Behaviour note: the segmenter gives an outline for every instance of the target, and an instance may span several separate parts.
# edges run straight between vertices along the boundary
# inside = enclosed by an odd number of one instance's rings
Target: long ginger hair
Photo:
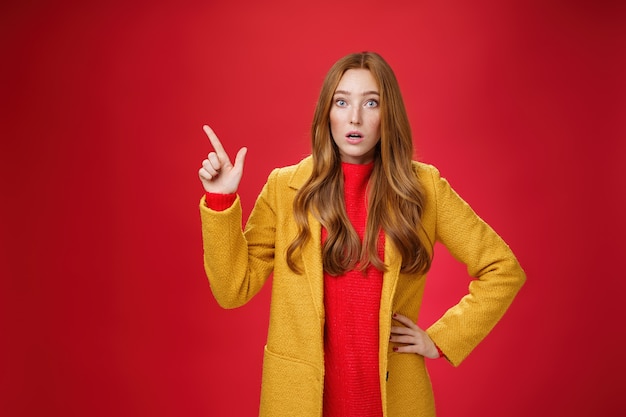
[[[308,220],[308,212],[312,214],[327,231],[327,237],[322,246],[323,266],[327,273],[337,276],[353,269],[365,270],[370,264],[383,272],[387,268],[378,255],[378,237],[382,228],[402,257],[402,271],[410,273],[425,272],[430,268],[431,257],[419,235],[422,228],[421,220],[424,204],[424,193],[412,165],[413,147],[411,130],[398,83],[392,69],[379,54],[369,52],[347,55],[334,64],[326,75],[315,110],[311,130],[313,170],[308,180],[295,196],[293,207],[298,233],[286,251],[288,265],[295,272],[301,272],[296,255],[301,247],[309,240],[311,232]],[[330,125],[330,111],[335,91],[344,73],[350,69],[368,69],[378,83],[380,96],[380,124],[381,138],[375,149],[374,164],[368,188],[368,211],[366,228],[362,244],[346,213],[343,190],[343,175],[339,150],[331,136]]]

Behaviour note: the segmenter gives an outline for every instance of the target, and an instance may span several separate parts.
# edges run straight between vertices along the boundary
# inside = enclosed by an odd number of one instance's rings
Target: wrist
[[[437,358],[441,358],[445,356],[442,350],[435,344],[435,348],[436,348],[438,354]]]

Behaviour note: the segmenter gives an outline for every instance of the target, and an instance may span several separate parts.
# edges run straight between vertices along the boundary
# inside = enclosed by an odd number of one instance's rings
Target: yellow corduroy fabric
[[[251,299],[263,286],[273,271],[272,297],[268,335],[264,356],[260,412],[261,417],[320,417],[322,413],[324,366],[324,324],[323,275],[321,253],[321,225],[310,215],[312,238],[301,251],[302,275],[295,274],[286,264],[285,250],[298,231],[292,216],[292,202],[297,191],[309,177],[312,167],[311,157],[307,157],[298,165],[273,170],[258,198],[242,233],[242,213],[239,197],[228,210],[218,212],[208,209],[202,199],[200,204],[205,270],[213,293],[219,304],[225,308],[239,307]],[[507,244],[459,197],[434,166],[414,162],[415,171],[425,190],[426,204],[422,220],[427,238],[432,242],[441,242],[458,261],[465,263],[472,280],[467,294],[426,331],[453,365],[459,365],[501,318],[526,279],[524,272]],[[384,273],[379,320],[379,369],[384,417],[435,416],[435,409],[432,391],[423,356],[392,352],[389,341],[392,314],[396,312],[417,320],[424,290],[425,276],[400,273],[401,260],[390,239],[386,237],[385,260],[389,270]]]

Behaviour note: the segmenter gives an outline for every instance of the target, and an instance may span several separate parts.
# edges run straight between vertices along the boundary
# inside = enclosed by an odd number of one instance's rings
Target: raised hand
[[[394,352],[405,353],[415,353],[431,359],[439,357],[439,353],[436,346],[428,334],[416,325],[412,320],[405,316],[398,314],[394,314],[393,319],[404,325],[402,326],[392,326],[390,340],[392,342],[404,344],[404,346],[399,346],[394,348]]]
[[[218,194],[231,194],[237,191],[243,173],[243,169],[247,148],[243,146],[237,153],[234,164],[230,160],[217,136],[208,125],[204,125],[203,129],[207,135],[213,147],[214,151],[209,153],[207,157],[202,163],[202,167],[199,171],[199,176],[205,191]]]

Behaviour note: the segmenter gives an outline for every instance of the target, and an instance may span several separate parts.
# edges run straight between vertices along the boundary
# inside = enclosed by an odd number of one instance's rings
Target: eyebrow
[[[372,90],[371,91],[367,91],[362,94],[364,96],[371,95],[375,95],[379,96],[381,95],[377,92],[379,91]],[[351,92],[344,90],[336,90],[334,94],[335,95],[340,94],[347,95],[351,95]]]

